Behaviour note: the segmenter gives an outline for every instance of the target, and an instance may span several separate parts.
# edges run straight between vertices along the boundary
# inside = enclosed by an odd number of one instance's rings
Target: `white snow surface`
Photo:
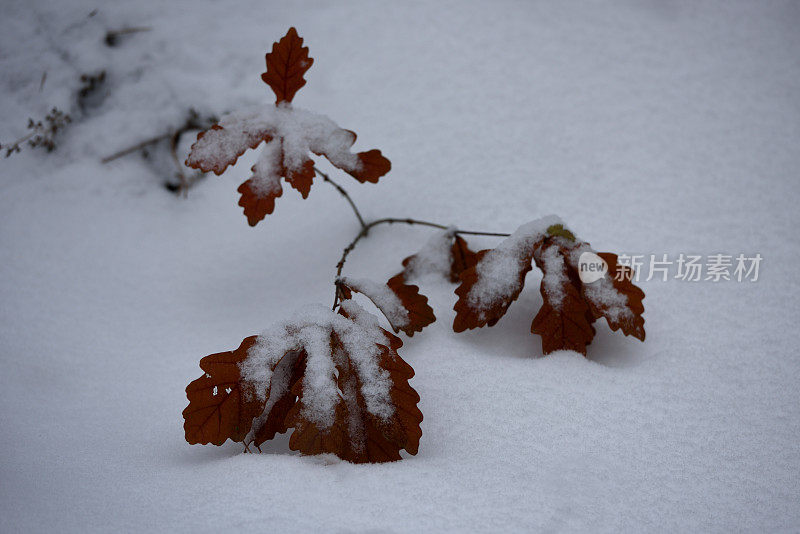
[[[0,162],[0,532],[532,532],[800,531],[800,352],[797,347],[800,168],[800,4],[788,1],[452,2],[214,2],[203,0],[118,2],[7,0],[0,21],[0,143],[22,136],[28,117],[40,118],[54,105],[76,117],[52,154],[27,149]],[[257,228],[248,227],[235,193],[258,155],[250,151],[221,177],[211,175],[179,199],[160,185],[174,171],[168,160],[161,174],[135,154],[102,166],[100,158],[180,124],[189,106],[219,114],[275,101],[261,77],[266,50],[294,24],[316,60],[294,104],[329,116],[360,135],[354,149],[379,148],[392,162],[392,171],[376,185],[343,180],[366,217],[413,217],[502,233],[543,214],[556,213],[597,250],[631,254],[762,254],[757,283],[644,280],[647,342],[613,333],[601,321],[587,359],[568,351],[541,358],[540,340],[528,331],[541,302],[535,269],[519,299],[495,327],[453,334],[453,286],[443,280],[421,284],[439,319],[399,349],[414,370],[423,418],[419,455],[384,465],[352,465],[329,457],[298,457],[281,435],[260,454],[241,454],[242,445],[189,446],[181,425],[186,385],[201,374],[199,358],[237,347],[243,338],[288,318],[303,303],[331,304],[335,261],[360,228],[345,202],[331,187],[315,187],[308,199],[288,197]],[[384,280],[430,237],[429,228],[377,226],[348,258],[345,275]],[[83,114],[74,104],[81,73],[107,69],[106,99]],[[105,31],[128,26],[151,28],[104,47]],[[466,237],[474,250],[495,246],[499,239]],[[343,175],[322,161],[334,179]]]

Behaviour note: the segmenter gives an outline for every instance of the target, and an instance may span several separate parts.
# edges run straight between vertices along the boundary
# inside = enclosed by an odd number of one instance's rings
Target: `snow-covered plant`
[[[356,133],[341,128],[327,117],[292,107],[294,94],[306,83],[303,77],[314,61],[293,27],[266,56],[267,70],[261,77],[276,94],[276,105],[229,114],[208,130],[199,134],[185,164],[220,175],[245,152],[264,143],[250,178],[239,186],[240,201],[250,225],[254,226],[274,210],[275,199],[282,195],[281,178],[307,198],[315,177],[331,184],[349,202],[361,229],[342,253],[334,279],[334,307],[312,306],[242,342],[237,350],[208,355],[199,362],[204,375],[189,384],[184,426],[187,442],[220,445],[229,439],[243,443],[247,451],[292,428],[289,447],[304,454],[332,453],[351,462],[381,462],[401,459],[400,450],[416,455],[421,435],[422,414],[417,407],[419,396],[408,382],[415,372],[397,353],[403,341],[380,326],[378,318],[352,301],[353,292],[366,296],[385,317],[393,330],[411,336],[436,320],[427,298],[410,281],[419,276],[437,273],[456,284],[454,332],[496,324],[523,289],[525,278],[534,263],[543,273],[541,288],[543,303],[530,328],[541,337],[543,354],[566,349],[584,354],[595,333],[593,322],[604,317],[611,328],[644,340],[643,292],[633,284],[633,270],[619,264],[615,254],[597,252],[575,236],[557,216],[547,216],[522,225],[512,234],[462,230],[453,226],[407,218],[383,218],[366,222],[346,190],[316,168],[312,156],[322,156],[360,182],[376,183],[392,166],[379,150],[352,153]],[[348,255],[374,226],[394,223],[418,225],[439,229],[418,252],[402,261],[403,270],[384,283],[341,275]],[[609,270],[590,282],[581,277],[581,258],[586,253],[603,259]],[[469,235],[505,237],[495,248],[473,252],[464,238]]]
[[[199,135],[186,161],[188,166],[220,175],[248,149],[265,143],[252,170],[253,176],[239,186],[239,205],[243,207],[250,225],[254,226],[274,210],[275,198],[282,196],[281,177],[307,199],[315,173],[314,163],[308,153],[326,157],[334,166],[345,171],[359,181],[377,183],[378,179],[390,171],[391,165],[378,149],[354,154],[349,150],[356,140],[356,133],[341,128],[326,116],[293,107],[291,101],[298,90],[306,83],[302,75],[314,64],[295,29],[291,28],[266,56],[267,70],[261,77],[273,90],[276,96],[276,106],[264,106],[223,116],[219,123]]]
[[[479,252],[470,268],[461,273],[459,287],[455,290],[459,298],[454,307],[455,311],[454,330],[458,332],[487,325],[492,326],[504,315],[508,307],[521,293],[527,273],[532,269],[532,259],[542,272],[541,292],[543,305],[533,320],[531,331],[542,336],[543,353],[547,354],[559,350],[572,350],[584,354],[595,333],[592,323],[598,318],[605,318],[612,330],[622,329],[623,333],[644,340],[643,291],[632,283],[633,270],[617,264],[617,256],[609,253],[596,253],[588,244],[577,239],[563,224],[559,217],[549,216],[523,225],[495,248]],[[611,276],[606,275],[590,283],[582,283],[580,275],[579,257],[586,252],[598,254],[610,267]]]
[[[287,321],[272,326],[259,335],[246,338],[237,350],[204,357],[199,364],[205,375],[186,388],[190,404],[184,412],[186,438],[191,443],[211,443],[220,445],[228,438],[257,446],[292,427],[290,447],[305,454],[333,453],[351,462],[382,462],[400,459],[400,449],[416,455],[421,434],[420,425],[423,416],[417,407],[419,396],[408,383],[415,371],[396,353],[403,341],[379,326],[377,318],[352,301],[343,301],[337,313],[319,304],[300,311]]]

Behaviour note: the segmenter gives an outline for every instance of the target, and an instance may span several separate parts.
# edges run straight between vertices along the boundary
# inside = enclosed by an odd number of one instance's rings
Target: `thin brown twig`
[[[4,148],[17,147],[17,151],[20,144],[21,144],[33,137],[36,133],[36,130],[24,135],[16,140],[12,143],[5,145],[0,145],[0,148]]]
[[[191,109],[188,116],[182,125],[159,135],[144,140],[101,159],[101,163],[105,164],[168,139],[171,158],[176,168],[176,175],[180,182],[179,191],[185,198],[188,193],[188,189],[202,177],[202,173],[189,176],[185,173],[183,164],[178,155],[179,144],[182,135],[193,130],[201,130],[205,128],[205,121],[215,122],[216,118],[210,117],[206,119],[201,118],[197,112]],[[167,184],[168,189],[175,190]]]
[[[101,163],[105,164],[151,145],[167,139],[171,139],[171,147],[177,152],[177,146],[181,136],[185,133],[192,130],[202,130],[206,128],[205,120],[213,124],[217,120],[214,116],[207,119],[202,119],[194,109],[190,109],[187,117],[182,125],[159,135],[144,140],[101,159]],[[178,165],[180,168],[180,161]]]
[[[153,29],[149,27],[127,27],[117,30],[109,31],[110,34],[115,35],[123,35],[127,34],[143,32],[147,32]]]
[[[175,134],[172,132],[169,132],[147,139],[136,144],[121,150],[111,155],[101,159],[101,163],[105,164],[153,144],[157,143],[170,137]]]
[[[325,182],[329,183],[347,200],[351,207],[363,230],[367,226],[355,203],[354,202],[347,191],[340,185],[334,181],[326,174],[321,171],[316,167],[314,167],[314,171],[323,178]]]
[[[110,47],[116,46],[119,37],[130,34],[151,31],[152,28],[148,27],[127,27],[117,30],[110,30],[106,33],[105,40],[106,45]]]

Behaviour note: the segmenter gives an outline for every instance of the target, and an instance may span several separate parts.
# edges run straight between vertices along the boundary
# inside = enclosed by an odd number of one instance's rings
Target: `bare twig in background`
[[[7,144],[0,144],[0,149],[6,150],[6,157],[21,151],[21,144],[27,143],[32,148],[42,147],[48,152],[52,152],[56,147],[55,138],[57,134],[65,129],[68,124],[72,122],[71,117],[67,114],[55,107],[54,107],[43,120],[35,121],[30,117],[28,121],[28,128],[30,132],[11,143]]]
[[[150,27],[127,27],[117,30],[109,30],[106,34],[104,40],[105,44],[110,47],[114,47],[118,44],[121,37],[136,33],[152,31]]]
[[[80,110],[85,113],[89,108],[98,108],[108,94],[107,91],[101,91],[106,82],[106,70],[101,70],[93,74],[84,73],[80,75],[80,80],[81,86],[78,90],[76,99]]]
[[[101,163],[105,164],[157,143],[170,137],[174,133],[168,132],[145,140],[121,150],[111,155],[101,159]]]
[[[169,190],[186,196],[188,189],[198,181],[204,174],[200,172],[190,176],[185,175],[184,167],[178,154],[179,143],[183,134],[191,131],[204,130],[216,123],[218,119],[211,115],[203,117],[194,109],[190,109],[184,123],[179,127],[141,141],[101,159],[101,163],[105,164],[138,151],[144,151],[150,147],[156,146],[163,141],[169,141],[168,146],[169,152],[176,169],[175,176],[179,181],[178,185],[168,182],[164,186]]]

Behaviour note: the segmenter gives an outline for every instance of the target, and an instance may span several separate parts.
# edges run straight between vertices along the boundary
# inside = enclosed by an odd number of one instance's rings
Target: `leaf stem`
[[[347,191],[343,187],[333,180],[326,174],[321,171],[316,167],[314,167],[314,171],[323,178],[324,181],[331,184],[349,203],[357,219],[363,230],[368,227],[354,202]]]
[[[119,151],[100,160],[102,164],[106,164],[117,159],[153,144],[157,143],[174,135],[175,134],[171,131],[166,133],[150,138],[135,144]]]

